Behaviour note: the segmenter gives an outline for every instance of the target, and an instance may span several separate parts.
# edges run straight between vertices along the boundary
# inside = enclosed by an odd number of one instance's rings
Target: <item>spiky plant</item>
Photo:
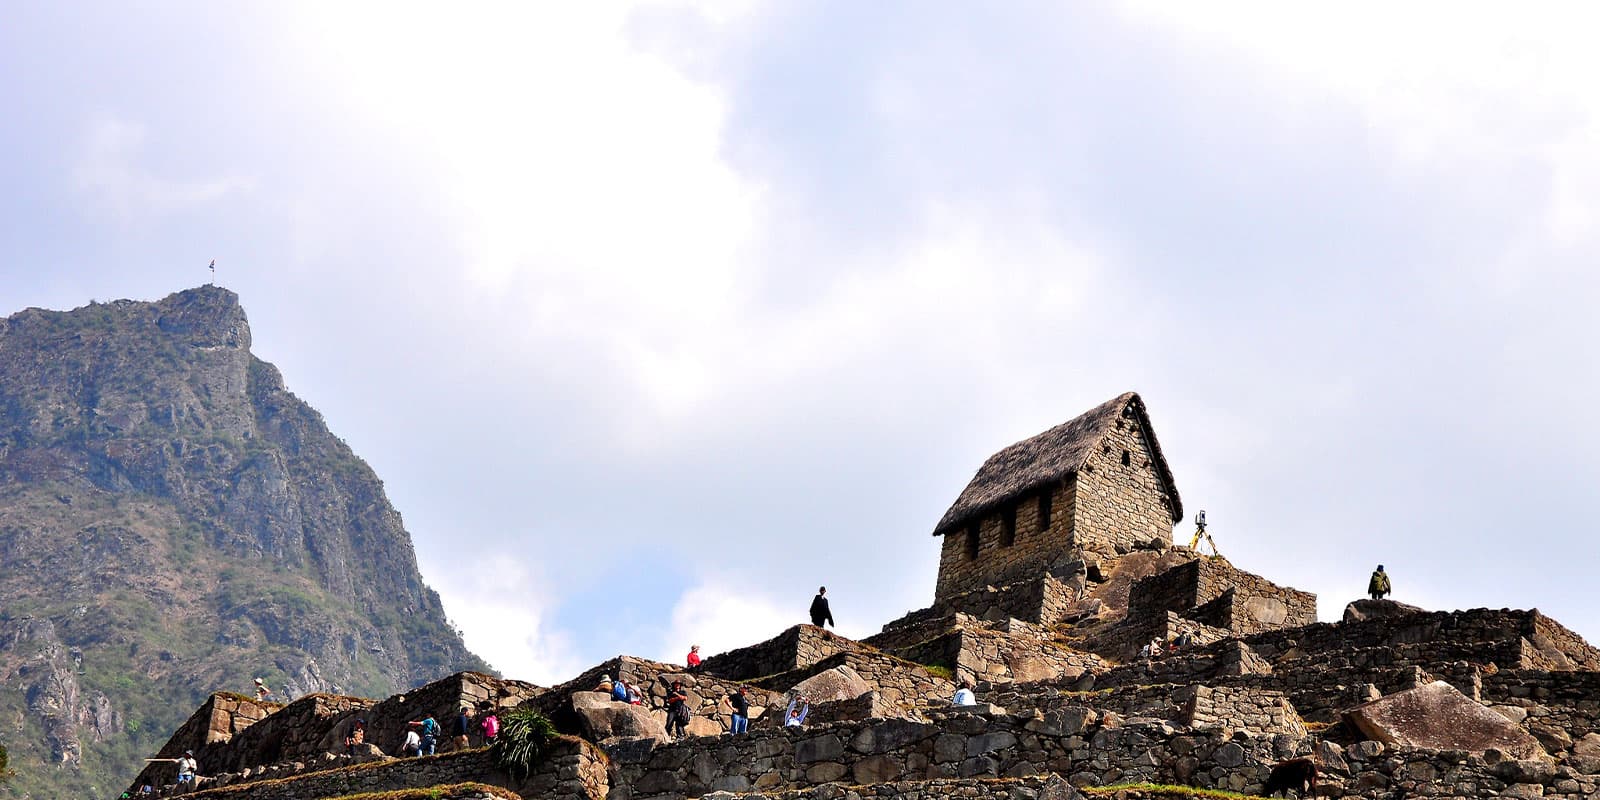
[[[501,725],[492,750],[498,764],[509,772],[526,777],[539,762],[549,744],[558,734],[554,724],[543,714],[531,707],[523,706],[510,710],[501,716]]]

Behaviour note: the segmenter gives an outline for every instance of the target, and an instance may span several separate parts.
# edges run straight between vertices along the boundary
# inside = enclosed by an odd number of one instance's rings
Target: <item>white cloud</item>
[[[473,568],[430,572],[430,580],[441,595],[450,618],[457,624],[469,649],[511,678],[549,685],[566,680],[584,666],[570,634],[549,628],[544,620],[553,600],[540,588],[549,584],[547,576],[514,558],[502,557],[490,563],[480,559]]]
[[[682,663],[691,645],[700,644],[702,658],[765,640],[805,620],[804,614],[782,607],[763,594],[762,587],[752,584],[759,572],[731,566],[726,580],[711,580],[692,587],[681,595],[670,614],[670,622],[650,657],[669,663]]]
[[[85,196],[87,204],[105,211],[126,225],[150,221],[220,200],[230,194],[251,189],[253,181],[234,175],[186,180],[157,174],[140,160],[146,152],[148,132],[144,125],[113,118],[103,118],[89,124],[73,170],[74,186]]]

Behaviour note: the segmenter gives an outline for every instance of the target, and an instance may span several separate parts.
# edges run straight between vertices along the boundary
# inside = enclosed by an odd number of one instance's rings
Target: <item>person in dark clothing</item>
[[[810,607],[810,615],[813,625],[823,627],[825,622],[829,625],[835,625],[826,595],[826,587],[819,587],[819,591]]]
[[[730,725],[730,734],[739,734],[746,733],[748,729],[749,707],[749,702],[746,696],[746,688],[741,685],[736,692],[728,694],[725,699],[732,710]]]
[[[1369,581],[1368,591],[1372,600],[1379,600],[1390,593],[1391,585],[1389,577],[1385,571],[1383,565],[1378,565]]]
[[[666,725],[668,735],[680,738],[685,735],[690,714],[687,704],[688,697],[680,681],[673,681],[667,698],[668,710]]]

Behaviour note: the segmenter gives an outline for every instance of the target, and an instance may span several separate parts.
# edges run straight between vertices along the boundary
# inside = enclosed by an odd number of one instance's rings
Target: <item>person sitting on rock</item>
[[[1179,634],[1176,640],[1177,647],[1181,649],[1189,647],[1193,644],[1193,638],[1191,632],[1185,631]]]
[[[694,672],[698,671],[702,660],[699,654],[700,646],[697,644],[692,645],[686,658],[686,664],[689,671]]]
[[[355,754],[356,747],[364,743],[365,729],[365,724],[364,719],[357,719],[353,723],[349,732],[345,738],[345,743],[347,750],[347,754]]]
[[[784,727],[801,727],[809,713],[809,704],[803,697],[797,696],[789,702],[783,723]],[[798,703],[801,707],[797,708]]]
[[[643,698],[641,690],[635,684],[624,684],[627,695],[627,702],[632,705],[643,705]]]
[[[687,704],[688,696],[682,686],[681,681],[673,681],[666,700],[668,707],[666,726],[669,736],[680,738],[686,735],[686,729],[690,716],[690,712]]]
[[[613,692],[614,684],[609,674],[603,674],[599,684],[591,691],[602,692],[609,694]]]
[[[612,700],[625,703],[630,701],[629,688],[628,684],[619,676],[613,684],[611,691],[611,696]]]
[[[1140,646],[1138,654],[1139,658],[1143,659],[1147,659],[1151,657],[1151,644],[1147,642]]]
[[[1372,600],[1381,600],[1392,591],[1390,579],[1384,569],[1384,565],[1379,564],[1369,580],[1368,592]]]
[[[973,706],[977,704],[974,693],[971,686],[968,682],[962,681],[953,698],[953,705],[958,706]]]

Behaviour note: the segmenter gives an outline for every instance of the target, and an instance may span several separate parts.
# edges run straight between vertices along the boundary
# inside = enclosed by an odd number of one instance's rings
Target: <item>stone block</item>
[[[1458,749],[1481,754],[1492,747],[1518,758],[1546,757],[1544,749],[1533,736],[1501,715],[1467,697],[1448,683],[1437,682],[1396,693],[1352,709],[1345,714],[1346,720],[1368,738],[1394,745],[1435,749]]]

